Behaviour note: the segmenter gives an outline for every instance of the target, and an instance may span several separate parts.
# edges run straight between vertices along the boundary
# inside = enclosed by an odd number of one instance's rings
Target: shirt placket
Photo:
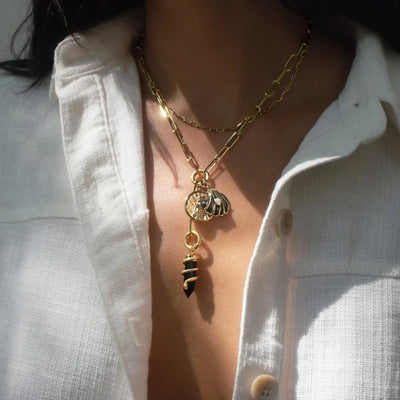
[[[286,261],[286,244],[287,238],[290,234],[293,221],[290,200],[290,183],[280,186],[278,181],[262,224],[254,252],[250,263],[244,291],[244,300],[242,312],[241,330],[236,379],[233,396],[233,400],[246,399],[276,399],[278,395],[283,351],[284,332],[288,279],[288,267]]]

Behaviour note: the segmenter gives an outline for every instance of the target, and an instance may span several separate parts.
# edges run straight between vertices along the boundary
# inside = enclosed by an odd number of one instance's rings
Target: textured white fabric
[[[0,224],[1,267],[0,272],[0,313],[1,317],[0,332],[0,399],[131,399],[130,392],[115,349],[109,325],[105,317],[103,307],[92,269],[88,267],[88,258],[78,221],[58,217],[33,219],[21,222]]]
[[[56,103],[51,104],[47,101],[48,91],[48,80],[37,90],[18,95],[25,90],[30,81],[7,76],[3,73],[0,79],[0,125],[0,220],[5,221],[23,220],[35,217],[49,217],[54,216],[77,217],[76,209],[73,204],[71,191],[63,153],[58,114],[58,107]]]
[[[0,400],[21,399],[114,399],[146,400],[151,331],[151,281],[140,92],[137,70],[128,48],[138,30],[128,13],[80,37],[80,47],[70,37],[58,46],[55,56],[55,68],[50,87],[51,104],[47,98],[48,82],[33,93],[12,95],[24,82],[4,75],[0,76],[0,314]],[[250,399],[250,385],[257,376],[270,373],[279,381],[279,400],[353,400],[376,399],[391,400],[400,398],[400,252],[400,208],[399,204],[400,148],[399,126],[400,58],[373,34],[360,27],[356,29],[357,53],[344,89],[312,128],[276,183],[256,244],[246,280],[233,400]],[[277,214],[284,207],[293,212],[293,230],[287,238],[276,235]]]

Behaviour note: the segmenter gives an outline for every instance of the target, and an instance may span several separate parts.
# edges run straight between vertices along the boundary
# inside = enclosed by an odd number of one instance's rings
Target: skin
[[[182,240],[188,229],[189,220],[183,210],[184,199],[192,189],[190,178],[193,171],[185,159],[177,141],[144,82],[142,87],[148,198],[150,213],[150,237],[152,264],[153,330],[151,353],[149,363],[149,400],[169,399],[226,400],[232,397],[237,360],[244,281],[262,220],[277,179],[307,133],[323,111],[341,92],[354,56],[353,44],[341,42],[316,29],[313,42],[292,90],[287,94],[283,102],[270,113],[255,122],[213,176],[216,187],[228,196],[232,205],[232,214],[196,226],[204,241],[198,252],[202,259],[195,292],[188,300],[182,290],[182,260],[187,252]],[[285,8],[276,0],[205,0],[201,1],[179,0],[146,0],[146,23],[145,54],[152,72],[170,106],[186,116],[209,126],[226,126],[237,122],[259,101],[269,84],[280,72],[288,56],[295,51],[304,32],[307,20]],[[207,134],[180,124],[183,135],[201,166],[205,166],[228,138],[228,134]]]

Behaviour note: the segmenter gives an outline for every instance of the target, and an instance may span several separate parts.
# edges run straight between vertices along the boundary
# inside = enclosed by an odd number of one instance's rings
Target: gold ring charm
[[[193,230],[186,234],[184,241],[185,246],[191,251],[195,251],[199,246],[201,242],[201,238],[198,232],[197,232]],[[189,242],[191,238],[192,238],[194,237],[196,238],[196,242],[194,244],[190,244]]]
[[[196,185],[200,185],[203,183],[207,183],[209,179],[209,173],[207,170],[199,169],[194,171],[191,178],[192,182]]]

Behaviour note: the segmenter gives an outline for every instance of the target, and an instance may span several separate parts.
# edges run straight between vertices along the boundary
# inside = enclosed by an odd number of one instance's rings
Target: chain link
[[[286,61],[279,76],[275,78],[259,103],[241,121],[234,125],[227,127],[209,127],[196,122],[178,113],[168,106],[166,99],[162,96],[159,88],[149,72],[144,56],[143,45],[143,34],[137,47],[140,55],[139,64],[142,71],[145,76],[150,89],[153,95],[161,97],[163,102],[168,109],[170,114],[173,115],[182,122],[194,128],[199,129],[207,133],[214,133],[235,132],[245,121],[251,124],[266,113],[281,101],[283,96],[289,91],[296,77],[304,57],[312,40],[312,22],[309,21],[299,47],[296,52],[290,55]],[[267,100],[274,96],[277,89],[282,83],[290,72],[288,85],[283,88],[278,98],[281,99],[277,102],[273,102],[271,106],[263,107]]]
[[[172,130],[179,142],[186,159],[195,171],[200,171],[199,165],[194,155],[184,140],[182,134],[173,117],[173,115],[186,124],[206,132],[233,132],[229,138],[203,171],[209,173],[235,145],[240,138],[245,127],[251,124],[258,118],[268,112],[282,101],[286,94],[291,88],[298,74],[301,64],[312,41],[312,22],[310,21],[307,25],[306,31],[301,41],[301,44],[296,53],[291,54],[285,63],[282,71],[278,77],[273,81],[268,89],[264,94],[263,98],[240,122],[233,126],[225,128],[213,128],[207,127],[190,120],[179,114],[169,107],[157,84],[152,77],[148,69],[144,55],[143,44],[144,37],[142,33],[137,49],[139,53],[138,65],[146,80],[150,90],[157,100]],[[290,73],[287,84],[276,98],[269,105],[265,106],[265,103],[274,96],[277,89],[281,84],[284,79]]]

